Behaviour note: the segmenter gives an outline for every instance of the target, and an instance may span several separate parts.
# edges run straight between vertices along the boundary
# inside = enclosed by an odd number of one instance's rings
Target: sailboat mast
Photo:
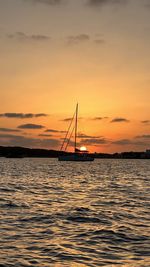
[[[75,125],[75,143],[74,146],[75,144],[74,151],[75,153],[76,151],[77,137],[78,121],[78,104],[77,102],[76,108],[76,112]]]

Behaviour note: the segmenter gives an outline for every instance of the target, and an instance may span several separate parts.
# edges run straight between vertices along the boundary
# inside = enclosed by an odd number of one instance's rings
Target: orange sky
[[[147,5],[149,1],[142,2],[136,0],[122,1],[113,4],[112,1],[89,1],[67,1],[54,4],[50,1],[34,1],[8,0],[0,3],[0,49],[1,53],[0,70],[0,145],[18,145],[30,147],[38,147],[59,149],[64,133],[60,132],[66,130],[68,126],[64,119],[72,116],[77,100],[79,104],[79,118],[79,132],[85,135],[80,144],[86,145],[91,151],[106,152],[126,151],[131,150],[141,151],[150,147],[150,91],[149,87],[150,79],[150,54],[149,50],[150,40],[150,10]],[[33,114],[44,113],[46,116],[37,116]],[[25,124],[24,129],[18,127]],[[47,133],[47,129],[55,130]],[[26,114],[31,113],[30,119]],[[20,112],[24,115],[16,115]],[[44,136],[46,134],[51,136]]]

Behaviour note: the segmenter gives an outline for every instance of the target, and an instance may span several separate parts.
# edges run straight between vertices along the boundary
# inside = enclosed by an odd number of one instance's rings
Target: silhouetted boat
[[[62,155],[62,153],[58,158],[59,161],[80,161],[84,162],[88,161],[94,161],[94,158],[89,155],[87,150],[81,151],[81,150],[77,148],[77,138],[78,114],[78,105],[77,103],[75,114],[74,114],[72,119],[65,137],[63,143],[61,147],[61,154],[63,151],[64,145],[65,147],[65,153],[66,151],[74,131],[74,153]],[[70,136],[68,137],[70,129],[71,129],[72,124],[74,120],[75,118],[75,125],[72,130]]]

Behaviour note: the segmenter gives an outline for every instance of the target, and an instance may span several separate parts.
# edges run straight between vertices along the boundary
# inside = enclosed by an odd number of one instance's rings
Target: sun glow
[[[80,151],[84,151],[82,152],[87,151],[87,148],[85,146],[81,146],[80,149]]]

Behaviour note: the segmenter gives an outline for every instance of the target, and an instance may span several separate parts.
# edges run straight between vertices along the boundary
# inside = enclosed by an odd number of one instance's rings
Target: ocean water
[[[8,159],[0,158],[0,267],[28,267],[32,266],[37,267],[61,267],[65,266],[70,267],[84,267],[88,266],[93,267],[101,266],[146,267],[150,266],[150,160],[115,160],[99,159],[92,162],[81,163],[77,162],[58,162],[57,159]]]

